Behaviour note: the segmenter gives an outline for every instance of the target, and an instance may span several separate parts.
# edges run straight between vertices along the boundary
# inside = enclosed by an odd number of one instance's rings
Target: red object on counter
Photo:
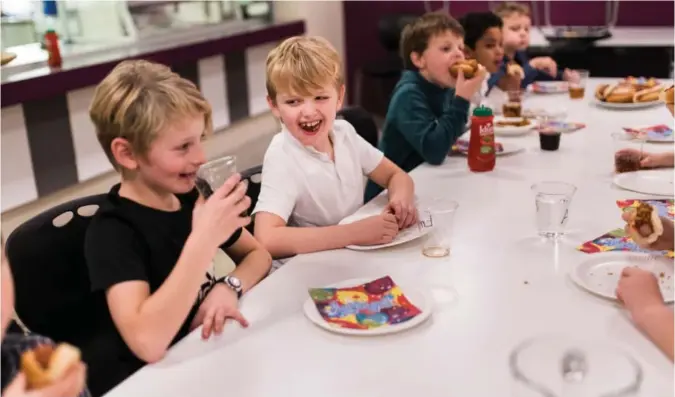
[[[62,58],[60,52],[59,44],[58,40],[58,36],[55,31],[50,29],[45,34],[45,39],[46,49],[48,53],[48,65],[51,67],[61,67],[62,63]]]
[[[471,131],[468,154],[468,165],[470,170],[474,172],[485,172],[494,170],[496,162],[493,116],[492,109],[481,105],[474,110],[471,121]]]

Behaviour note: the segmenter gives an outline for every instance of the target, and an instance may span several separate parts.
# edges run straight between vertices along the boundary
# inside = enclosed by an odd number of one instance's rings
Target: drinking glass
[[[221,187],[225,182],[228,179],[237,172],[236,161],[236,156],[226,156],[208,162],[202,165],[197,171],[196,186],[200,193],[205,199],[211,196],[214,191]]]
[[[568,86],[569,96],[572,99],[583,99],[585,95],[585,90],[589,76],[590,74],[588,70],[575,70],[572,72],[576,72],[576,76],[568,82]]]
[[[637,171],[641,169],[640,161],[642,160],[643,154],[643,147],[647,137],[643,134],[637,134],[635,135],[623,132],[617,132],[612,134],[612,136],[614,143],[614,164],[616,173],[620,173]]]
[[[544,181],[532,185],[531,189],[535,193],[536,215],[536,224],[539,235],[549,239],[556,239],[564,234],[564,230],[568,220],[568,212],[571,201],[576,191],[576,186],[565,182],[549,181]]]
[[[507,91],[507,101],[503,105],[502,112],[504,117],[522,117],[522,103],[524,92],[521,88],[520,90],[513,90]]]
[[[424,241],[422,251],[424,256],[436,258],[448,256],[451,250],[451,242],[454,216],[459,204],[455,201],[447,199],[435,199],[427,207],[420,212],[421,218],[419,228],[431,228]]]
[[[614,345],[601,341],[585,340],[559,335],[546,335],[528,339],[521,343],[511,352],[509,360],[510,371],[515,381],[513,395],[521,397],[633,397],[637,396],[641,387],[643,378],[642,368],[635,359]]]

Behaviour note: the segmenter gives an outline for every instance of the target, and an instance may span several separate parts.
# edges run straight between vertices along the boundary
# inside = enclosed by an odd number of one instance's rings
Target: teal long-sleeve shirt
[[[440,87],[428,81],[417,72],[408,70],[403,73],[392,94],[379,147],[386,157],[407,172],[424,162],[434,165],[442,164],[454,143],[464,132],[469,110],[469,103],[466,99],[456,96],[453,89]],[[381,192],[381,188],[370,180],[365,193],[365,201],[367,202]]]

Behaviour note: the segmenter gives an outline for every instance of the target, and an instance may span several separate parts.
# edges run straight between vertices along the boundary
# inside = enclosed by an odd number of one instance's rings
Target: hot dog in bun
[[[659,85],[642,90],[635,93],[633,100],[635,103],[642,102],[649,102],[658,101],[661,96],[661,92],[663,91],[663,87]]]
[[[632,230],[631,237],[637,243],[642,246],[647,246],[654,243],[663,233],[663,223],[658,215],[658,211],[652,206],[644,202],[640,202],[638,206],[631,214],[629,225]]]
[[[596,89],[595,95],[597,99],[604,102],[617,103],[633,103],[636,90],[632,86],[623,84],[614,84],[610,85],[604,84],[600,84]]]
[[[675,115],[674,102],[674,95],[675,87],[671,85],[670,87],[664,90],[661,94],[661,100],[664,102],[671,113],[671,115]]]
[[[479,67],[478,62],[474,59],[463,60],[458,62],[454,64],[450,67],[450,74],[456,79],[460,70],[461,70],[463,74],[465,79],[472,79],[477,72]]]
[[[524,77],[524,71],[522,67],[516,63],[512,62],[507,65],[507,69],[506,70],[507,74],[513,76],[517,76],[521,79],[525,78]]]
[[[72,367],[80,362],[81,356],[80,350],[73,346],[68,344],[63,343],[56,346],[46,344],[40,345],[33,349],[23,353],[21,357],[21,371],[26,375],[28,389],[38,389],[47,386],[63,377]]]

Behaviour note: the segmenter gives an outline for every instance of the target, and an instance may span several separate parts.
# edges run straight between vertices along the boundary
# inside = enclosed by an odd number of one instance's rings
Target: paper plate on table
[[[495,142],[496,148],[496,156],[504,156],[517,153],[523,151],[525,148],[512,142]],[[451,152],[467,156],[468,152],[468,148],[469,142],[465,140],[458,140],[455,146],[454,144]]]
[[[641,135],[645,136],[647,142],[666,143],[671,143],[675,140],[674,137],[672,128],[664,124],[657,125],[644,126],[628,127],[624,127],[623,130],[627,133],[633,135]]]
[[[619,110],[628,110],[641,109],[648,108],[656,106],[663,106],[664,102],[660,100],[646,102],[626,103],[615,103],[599,101],[595,97],[592,102],[597,106],[603,108]]]
[[[672,169],[664,169],[660,170],[646,170],[617,174],[613,180],[614,184],[623,189],[635,192],[652,195],[665,196],[673,196],[675,187]]]
[[[518,136],[530,133],[537,124],[532,120],[522,118],[508,118],[500,116],[496,116],[494,119],[494,131],[495,135],[500,136]],[[501,123],[513,123],[514,125],[504,125]],[[528,123],[524,125],[515,125],[520,123]]]
[[[569,89],[567,82],[559,81],[541,81],[533,83],[529,86],[531,91],[538,94],[554,94],[567,93]]]
[[[356,245],[350,245],[345,247],[352,250],[365,251],[381,249],[406,243],[424,236],[430,232],[431,228],[427,227],[422,227],[418,225],[414,225],[404,230],[400,231],[394,240],[389,243],[383,244],[366,246]],[[340,225],[352,223],[371,216],[380,214],[383,209],[377,209],[374,211],[370,211],[370,213],[361,213],[350,216],[344,219],[339,223]]]
[[[419,286],[405,283],[397,285],[391,277],[387,276],[376,279],[353,279],[323,287],[309,289],[310,297],[304,302],[303,309],[306,317],[316,325],[325,330],[340,334],[362,336],[375,336],[401,332],[420,325],[429,318],[432,312],[433,300],[430,294]]]
[[[657,278],[665,303],[673,302],[675,297],[673,289],[673,260],[669,258],[642,253],[616,252],[590,254],[590,258],[576,265],[570,273],[571,279],[580,287],[596,295],[610,299],[617,299],[615,291],[623,269],[627,267],[637,267],[652,272]]]

